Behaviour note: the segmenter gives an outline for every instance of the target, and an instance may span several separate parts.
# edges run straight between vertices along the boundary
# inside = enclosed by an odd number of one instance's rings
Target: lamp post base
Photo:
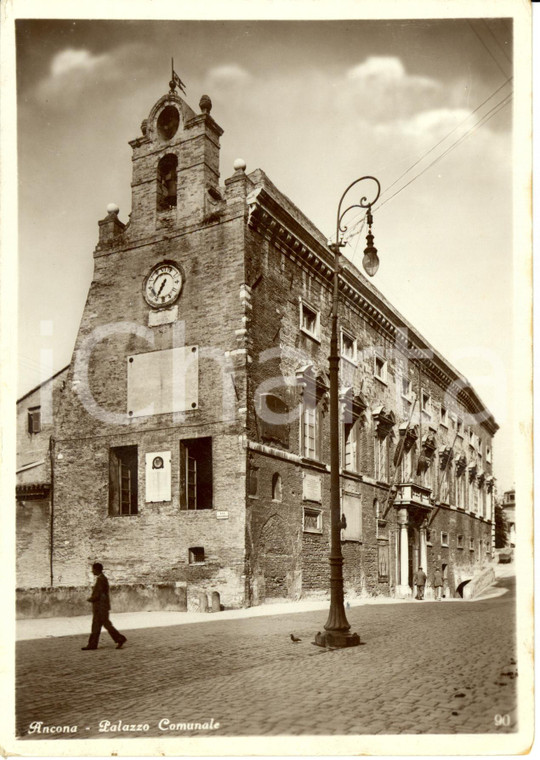
[[[360,637],[357,633],[353,633],[340,631],[320,631],[315,635],[313,643],[319,646],[327,648],[344,648],[361,645]]]

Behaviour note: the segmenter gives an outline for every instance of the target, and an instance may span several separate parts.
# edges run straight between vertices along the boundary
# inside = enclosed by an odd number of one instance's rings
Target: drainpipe
[[[53,587],[53,561],[54,539],[54,462],[55,440],[51,435],[49,442],[50,470],[50,479],[51,483],[50,492],[50,541],[49,539],[50,547],[50,586]]]

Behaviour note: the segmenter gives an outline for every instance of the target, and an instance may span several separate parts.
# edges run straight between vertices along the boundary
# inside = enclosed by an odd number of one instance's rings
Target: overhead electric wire
[[[471,22],[468,19],[468,23],[471,29],[477,37],[485,49],[496,64],[499,69],[506,78],[508,75],[501,66],[498,61],[495,57],[490,49],[486,44],[482,38],[473,26]]]
[[[486,113],[457,140],[425,167],[394,193],[383,201],[376,204],[374,210],[382,207],[396,196],[438,162],[452,151],[468,137],[492,118],[511,101],[512,93],[509,93]],[[359,229],[350,235],[347,242],[349,243],[353,237],[359,236],[365,222],[365,215],[357,224],[361,225]],[[350,259],[353,260],[356,255],[358,244],[358,239]]]
[[[505,77],[505,81],[480,104],[448,133],[410,166],[389,186],[382,193],[380,201],[373,208],[380,208],[406,188],[460,144],[470,135],[492,118],[509,103],[513,93],[512,91],[496,104],[462,135],[429,164],[388,198],[382,200],[385,194],[410,172],[414,168],[447,139],[513,79],[513,75],[508,76],[482,38],[469,21],[469,26]],[[366,220],[366,213],[361,218],[353,223],[352,231],[348,237],[348,243],[352,238],[360,235]],[[491,30],[486,24],[487,29],[505,56],[509,63],[512,62]],[[358,245],[358,240],[352,255],[354,259]]]
[[[387,193],[393,187],[416,166],[454,133],[461,126],[466,122],[514,78],[511,75],[506,81],[495,90],[470,113],[442,138],[423,154],[412,164],[393,182],[381,193],[381,200]],[[365,215],[359,220],[354,223],[351,237],[357,235],[360,231],[356,231],[355,227],[362,223],[365,217]]]
[[[492,118],[511,101],[512,94],[510,93],[497,104],[463,135],[454,143],[450,146],[441,154],[434,159],[430,164],[417,174],[408,182],[374,208],[380,208],[411,184],[414,181],[453,150],[471,134]]]
[[[512,65],[512,60],[508,55],[504,45],[502,45],[496,36],[487,23],[486,19],[482,19],[483,24],[507,60]]]

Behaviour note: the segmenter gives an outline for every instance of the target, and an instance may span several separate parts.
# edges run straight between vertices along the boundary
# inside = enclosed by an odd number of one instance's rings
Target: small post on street
[[[347,212],[354,208],[366,209],[368,226],[367,246],[364,252],[363,265],[369,275],[373,277],[378,267],[377,249],[373,245],[371,206],[378,200],[380,193],[380,185],[377,179],[371,176],[365,176],[356,180],[347,187],[340,200],[337,213],[336,240],[329,246],[334,255],[333,288],[330,353],[329,362],[330,390],[330,434],[331,456],[330,467],[331,475],[330,504],[331,524],[330,547],[330,607],[328,619],[324,627],[324,632],[317,632],[314,643],[323,647],[343,648],[360,645],[360,636],[356,633],[351,633],[344,606],[343,557],[341,546],[341,531],[345,524],[341,514],[340,496],[339,399],[339,369],[340,357],[338,337],[338,316],[339,296],[340,250],[345,244],[341,238],[348,228],[342,225],[343,218]],[[342,212],[341,207],[345,197],[352,187],[365,180],[373,180],[377,186],[376,198],[368,202],[365,196],[361,198],[359,203],[349,206]]]

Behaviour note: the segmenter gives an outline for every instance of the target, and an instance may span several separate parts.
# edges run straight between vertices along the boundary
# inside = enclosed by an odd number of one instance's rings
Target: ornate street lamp
[[[340,254],[340,248],[344,246],[343,235],[347,229],[342,223],[346,213],[355,208],[367,209],[368,233],[363,265],[369,275],[373,277],[379,266],[377,250],[373,245],[371,206],[378,200],[380,193],[380,182],[372,176],[364,176],[351,183],[341,197],[337,213],[336,242],[329,245],[334,254],[333,291],[331,339],[329,363],[330,385],[330,433],[331,455],[331,497],[330,502],[331,524],[330,565],[330,607],[328,619],[324,627],[324,632],[316,633],[314,643],[320,646],[328,646],[341,648],[360,645],[359,634],[350,632],[350,625],[347,620],[344,607],[343,574],[343,558],[341,546],[341,530],[347,525],[341,516],[340,499],[339,413],[339,372],[338,317]],[[341,210],[344,198],[353,187],[364,180],[371,180],[376,183],[377,190],[375,198],[368,202],[367,197],[362,197],[358,203]]]

